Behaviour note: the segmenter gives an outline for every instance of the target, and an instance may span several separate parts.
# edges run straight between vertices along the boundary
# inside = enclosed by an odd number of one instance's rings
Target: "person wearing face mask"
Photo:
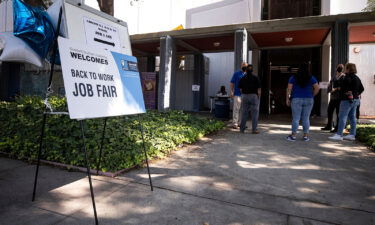
[[[360,79],[356,74],[357,72],[356,65],[352,63],[347,63],[345,67],[345,75],[339,80],[340,84],[339,88],[341,101],[340,103],[339,118],[337,133],[328,139],[339,141],[343,140],[347,140],[354,141],[356,136],[356,112],[357,108],[360,103],[360,96],[363,92],[364,88]],[[350,134],[343,137],[343,132],[347,122],[348,118],[350,121]]]
[[[233,117],[232,124],[234,129],[237,129],[239,125],[240,120],[241,108],[241,93],[239,88],[238,87],[239,83],[241,79],[244,75],[246,71],[247,66],[247,62],[243,62],[241,65],[241,70],[238,71],[234,73],[230,82],[230,91],[231,95],[229,96],[233,98]]]
[[[344,65],[340,63],[337,67],[335,76],[331,79],[327,90],[330,95],[330,100],[329,102],[327,111],[328,121],[327,125],[325,127],[321,128],[321,130],[325,130],[333,132],[337,132],[338,120],[340,102],[339,81],[345,74],[343,73]],[[337,122],[336,120],[334,131],[333,129],[332,131],[333,116],[334,110],[336,113]]]
[[[248,119],[249,111],[251,112],[252,124],[252,134],[257,134],[259,133],[257,129],[259,113],[259,107],[261,95],[261,83],[258,77],[253,74],[253,66],[248,64],[245,76],[240,80],[239,85],[240,90],[242,95],[242,115],[241,119],[240,132],[243,133],[245,132],[247,119]]]

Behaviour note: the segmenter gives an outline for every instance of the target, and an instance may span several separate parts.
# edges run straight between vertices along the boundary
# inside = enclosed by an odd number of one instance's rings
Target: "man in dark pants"
[[[258,77],[253,74],[253,66],[248,64],[245,76],[241,79],[239,83],[239,87],[241,91],[242,101],[242,115],[241,119],[240,132],[244,133],[246,126],[247,118],[248,120],[249,111],[251,112],[252,122],[252,133],[257,134],[259,133],[257,129],[259,113],[259,106],[261,94],[261,83]]]
[[[338,118],[340,103],[339,83],[339,79],[346,74],[343,73],[344,65],[340,63],[337,67],[336,73],[334,77],[332,78],[330,82],[327,90],[330,95],[330,100],[327,111],[328,117],[328,122],[326,126],[320,129],[323,130],[327,130],[332,132],[336,132],[337,130]],[[336,121],[334,130],[332,130],[333,115],[334,111],[336,111],[337,121]]]

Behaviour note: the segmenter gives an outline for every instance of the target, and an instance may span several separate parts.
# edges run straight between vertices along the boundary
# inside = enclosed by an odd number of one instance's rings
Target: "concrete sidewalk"
[[[103,177],[93,176],[93,180],[99,220],[99,224],[182,224],[187,225],[254,224],[313,225],[336,224],[361,225],[375,225],[375,154],[360,144],[349,142],[332,142],[326,138],[331,134],[319,132],[319,127],[312,127],[311,141],[306,143],[300,140],[293,143],[284,140],[289,132],[290,125],[260,123],[260,135],[240,134],[238,130],[226,130],[203,140],[195,145],[186,147],[175,153],[170,158],[152,163],[151,168],[155,189],[152,193],[149,188],[146,169],[134,170],[115,179]],[[66,171],[59,169],[42,166],[41,170],[36,202],[31,202],[32,186],[35,166],[14,160],[0,158],[0,225],[33,224],[37,225],[50,224],[94,224],[92,208],[87,178],[84,173]]]

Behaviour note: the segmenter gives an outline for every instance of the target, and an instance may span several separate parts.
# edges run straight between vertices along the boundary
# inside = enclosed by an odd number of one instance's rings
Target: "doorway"
[[[303,63],[309,63],[312,75],[316,77],[319,82],[321,79],[321,47],[316,47],[312,48],[303,48],[283,49],[261,50],[261,65],[260,76],[262,83],[262,89],[261,112],[269,115],[276,114],[290,114],[290,107],[286,106],[286,90],[289,78],[297,73],[299,65]],[[320,116],[320,94],[315,97],[314,106],[312,111],[312,115]]]

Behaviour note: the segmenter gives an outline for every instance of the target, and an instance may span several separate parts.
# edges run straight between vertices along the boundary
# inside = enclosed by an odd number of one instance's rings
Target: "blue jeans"
[[[300,120],[302,120],[303,132],[308,135],[309,131],[310,123],[309,119],[312,108],[313,108],[314,100],[313,98],[293,98],[291,102],[292,114],[293,119],[292,120],[292,134],[296,134],[298,129]]]
[[[350,121],[350,125],[351,129],[350,130],[350,134],[355,136],[356,134],[356,113],[357,107],[360,103],[360,99],[355,99],[351,102],[348,100],[342,100],[340,104],[339,116],[338,129],[337,134],[342,136],[343,135],[343,131],[345,127],[348,118]]]

